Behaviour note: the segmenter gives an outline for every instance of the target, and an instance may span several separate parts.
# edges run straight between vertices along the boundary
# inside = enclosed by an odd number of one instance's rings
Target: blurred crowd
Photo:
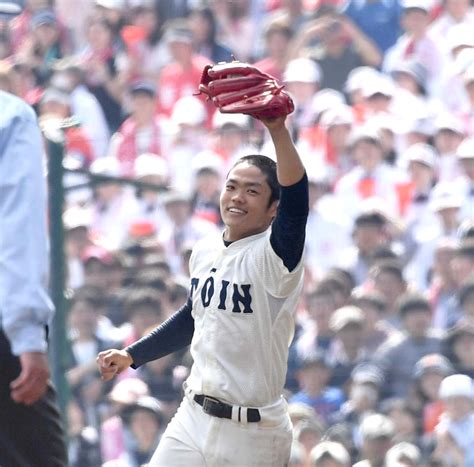
[[[220,115],[197,91],[204,64],[235,59],[252,63],[284,83],[297,108],[287,121],[309,175],[311,208],[307,229],[305,290],[297,313],[285,390],[295,431],[290,467],[474,466],[474,159],[474,10],[468,0],[231,0],[24,0],[26,10],[11,23],[0,18],[0,88],[22,97],[35,108],[44,131],[69,121],[65,129],[66,205],[63,218],[67,264],[69,363],[66,376],[72,392],[68,410],[71,467],[138,466],[147,463],[182,396],[182,385],[192,364],[188,352],[179,352],[126,373],[110,383],[102,382],[94,359],[100,350],[128,345],[161,323],[184,303],[188,294],[188,261],[194,243],[204,235],[223,228],[219,211],[219,189],[230,166],[242,155],[258,152],[273,156],[263,125],[243,115]],[[100,176],[123,177],[146,184],[133,187],[113,179],[88,186],[84,170]]]

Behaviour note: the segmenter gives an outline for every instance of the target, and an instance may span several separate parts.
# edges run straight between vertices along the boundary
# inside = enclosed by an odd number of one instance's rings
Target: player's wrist
[[[133,358],[127,349],[123,349],[123,352],[126,357],[127,357],[128,361],[128,366],[129,366],[133,365],[134,361]]]
[[[271,127],[267,127],[267,128],[272,139],[275,143],[276,145],[279,140],[290,138],[290,134],[289,131],[284,122],[283,122],[277,126]]]

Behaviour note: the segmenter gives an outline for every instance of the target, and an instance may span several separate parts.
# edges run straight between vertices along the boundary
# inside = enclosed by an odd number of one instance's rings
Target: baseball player
[[[190,260],[191,284],[188,302],[167,321],[147,336],[123,350],[110,350],[100,353],[97,360],[103,379],[108,380],[130,366],[134,368],[191,344],[191,353],[194,360],[190,375],[184,385],[185,396],[175,416],[169,424],[149,466],[260,466],[284,466],[288,461],[292,438],[291,425],[282,394],[287,365],[288,345],[291,340],[294,326],[293,314],[302,288],[303,274],[302,257],[308,208],[308,185],[304,168],[285,125],[285,117],[262,120],[269,132],[276,150],[277,163],[262,155],[247,156],[238,160],[227,176],[220,198],[220,207],[225,228],[222,236],[205,239],[196,244]]]

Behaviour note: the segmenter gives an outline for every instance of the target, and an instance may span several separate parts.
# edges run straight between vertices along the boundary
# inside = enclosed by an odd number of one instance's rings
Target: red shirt
[[[167,65],[162,70],[159,82],[158,95],[158,104],[159,112],[164,114],[170,118],[174,105],[179,98],[192,95],[198,92],[198,88],[201,78],[202,72],[204,67],[209,64],[209,59],[199,55],[195,55],[192,60],[192,64],[190,68],[184,69],[181,64],[174,62]],[[204,95],[199,95],[205,103],[206,100]]]
[[[267,57],[257,62],[254,66],[264,72],[267,73],[277,79],[278,82],[282,82],[283,78],[283,69],[281,69],[273,58]]]

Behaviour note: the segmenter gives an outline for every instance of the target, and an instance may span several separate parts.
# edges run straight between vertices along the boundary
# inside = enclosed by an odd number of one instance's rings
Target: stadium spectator
[[[306,51],[311,58],[319,63],[322,73],[321,87],[343,91],[346,79],[351,70],[360,66],[365,65],[377,67],[381,64],[382,56],[379,50],[374,44],[348,17],[337,15],[335,11],[329,10],[307,24],[298,34],[292,47],[291,57],[302,56]]]
[[[208,58],[213,63],[228,61],[232,60],[233,54],[231,49],[221,44],[217,39],[217,22],[212,7],[204,6],[191,10],[188,18],[189,22],[189,26],[194,36],[194,45],[196,52],[200,55]]]
[[[474,454],[471,448],[474,438],[473,386],[471,378],[465,375],[456,374],[447,377],[442,381],[439,392],[440,398],[444,401],[445,407],[444,416],[436,428],[436,447],[432,457],[435,460],[443,462],[453,462],[459,465],[468,466],[474,462],[473,458]]]
[[[407,293],[400,297],[397,312],[402,324],[403,334],[397,339],[386,343],[379,351],[378,364],[383,373],[385,381],[385,396],[398,397],[404,397],[408,394],[412,378],[412,369],[423,356],[433,353],[439,353],[441,346],[441,339],[430,330],[431,312],[431,305],[424,297],[414,293]]]
[[[122,103],[122,84],[119,77],[118,62],[119,57],[113,43],[113,30],[111,25],[104,18],[93,18],[87,25],[87,30],[86,34],[87,40],[86,44],[80,55],[81,64],[88,71],[84,76],[84,81],[88,89],[95,97],[101,106],[103,113],[108,125],[108,130],[111,134],[115,132],[122,122],[123,118],[121,105]]]
[[[366,416],[360,425],[361,447],[361,461],[356,463],[354,467],[382,467],[384,464],[385,456],[392,445],[395,434],[395,428],[391,420],[387,417],[379,413],[375,413]]]
[[[300,357],[298,364],[297,378],[299,382],[300,391],[289,399],[289,403],[303,403],[313,408],[317,415],[327,424],[330,420],[332,415],[339,410],[345,398],[341,389],[334,387],[328,385],[332,372],[332,367],[324,350],[320,349],[316,349],[309,353]]]
[[[330,360],[333,367],[333,373],[330,382],[332,386],[346,388],[345,385],[349,382],[351,373],[357,365],[367,360],[368,356],[364,347],[364,322],[365,318],[362,310],[354,306],[343,306],[335,311],[330,319],[330,328],[335,336],[330,349]]]

